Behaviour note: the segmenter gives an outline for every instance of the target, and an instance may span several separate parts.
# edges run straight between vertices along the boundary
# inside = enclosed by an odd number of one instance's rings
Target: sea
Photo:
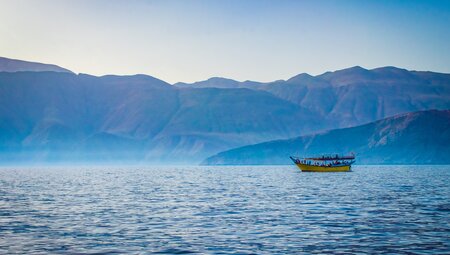
[[[224,166],[74,167],[0,167],[0,254],[450,254],[450,166],[366,166],[356,165],[350,173],[303,173],[294,166]]]

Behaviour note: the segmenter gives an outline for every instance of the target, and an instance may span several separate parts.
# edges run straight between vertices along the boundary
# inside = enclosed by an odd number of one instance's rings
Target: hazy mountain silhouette
[[[0,72],[9,72],[30,71],[34,71],[38,72],[42,71],[65,72],[71,72],[70,70],[51,64],[46,64],[26,61],[6,58],[4,57],[0,57]]]
[[[357,152],[357,163],[368,164],[450,164],[450,111],[429,110],[399,115],[356,127],[328,131],[285,140],[279,140],[246,146],[222,152],[205,160],[203,164],[229,164],[233,165],[246,164],[291,164],[289,156],[293,155],[304,156],[326,153],[342,153]]]
[[[51,72],[30,72],[8,73],[0,73],[0,151],[9,156],[1,159],[41,160],[46,161],[50,159],[95,160],[120,159],[180,162],[196,162],[219,151],[241,145],[286,137],[290,137],[317,129],[320,125],[309,112],[294,104],[281,99],[267,92],[244,89],[179,89],[153,77],[141,75],[131,76],[106,76],[100,77]],[[299,119],[307,121],[309,125],[297,125]]]
[[[193,83],[187,83],[179,82],[174,84],[174,86],[182,88],[241,88],[258,89],[258,85],[264,84],[259,82],[249,81],[239,82],[235,80],[219,77],[214,77],[207,80]]]
[[[101,77],[63,72],[0,72],[0,162],[15,161],[46,162],[70,160],[91,161],[142,161],[156,163],[197,163],[207,157],[231,148],[277,139],[285,139],[320,131],[362,124],[401,113],[430,109],[450,109],[450,75],[428,72],[416,72],[390,67],[368,70],[358,67],[317,75],[301,74],[285,81],[280,80],[272,83],[240,82],[219,78],[213,78],[199,84],[178,84],[174,86],[153,77],[145,75],[121,76],[110,75]]]

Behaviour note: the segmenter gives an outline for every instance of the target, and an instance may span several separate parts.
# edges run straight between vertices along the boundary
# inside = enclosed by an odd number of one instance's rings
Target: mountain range
[[[386,67],[368,70],[359,66],[315,76],[300,74],[289,79],[265,83],[249,81],[241,82],[223,78],[215,78],[191,84],[183,83],[170,84],[148,75],[117,76],[109,75],[100,77],[84,74],[76,74],[59,66],[0,58],[0,95],[0,163],[23,162],[136,162],[160,164],[196,164],[213,155],[237,147],[280,139],[287,139],[333,129],[345,128],[364,124],[399,114],[434,109],[445,110],[450,108],[450,74],[406,70],[393,67]],[[54,70],[45,70],[51,66]]]

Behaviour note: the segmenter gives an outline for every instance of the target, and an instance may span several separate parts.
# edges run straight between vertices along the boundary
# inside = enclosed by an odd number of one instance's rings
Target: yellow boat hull
[[[328,167],[324,166],[316,166],[312,165],[300,164],[295,164],[299,167],[302,172],[347,172],[351,170],[351,166],[350,165],[342,166],[332,166]]]

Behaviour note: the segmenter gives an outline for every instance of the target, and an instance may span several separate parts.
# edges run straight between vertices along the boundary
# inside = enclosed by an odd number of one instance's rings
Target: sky
[[[76,72],[96,75],[115,74],[148,74],[171,83],[199,81],[218,76],[240,80],[270,81],[289,78],[304,71],[314,75],[358,65],[369,69],[384,66],[395,66],[413,70],[423,70],[450,73],[450,1],[395,1],[384,1],[344,0],[340,1],[234,0],[219,1],[213,0],[154,1],[80,0],[75,1],[61,0],[0,0],[0,56],[11,58],[55,64]]]

